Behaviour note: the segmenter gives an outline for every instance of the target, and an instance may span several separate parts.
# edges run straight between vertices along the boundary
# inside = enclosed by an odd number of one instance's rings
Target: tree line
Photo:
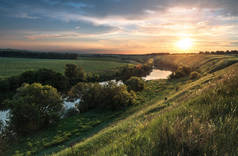
[[[80,98],[80,104],[77,106],[81,113],[93,109],[101,109],[120,110],[132,105],[136,104],[136,92],[140,91],[144,89],[144,82],[143,78],[135,77],[146,72],[146,69],[150,69],[148,64],[133,67],[129,66],[124,67],[118,71],[123,71],[121,75],[125,84],[119,85],[114,82],[109,82],[104,85],[99,84],[99,82],[91,82],[87,79],[87,75],[82,68],[74,64],[66,64],[64,74],[59,73],[48,69],[42,69],[35,71],[28,71],[16,76],[1,80],[0,83],[1,100],[1,109],[10,109],[11,114],[9,128],[19,135],[27,135],[50,125],[57,123],[63,111],[63,95],[71,97],[70,99]],[[124,75],[130,73],[130,76]],[[118,76],[118,73],[114,74]]]
[[[226,51],[200,51],[199,54],[209,54],[224,55],[238,55],[238,50],[228,50]]]
[[[24,58],[32,58],[49,59],[76,59],[78,58],[78,54],[71,53],[67,53],[51,52],[35,52],[19,50],[3,49],[1,50],[0,51],[0,57],[7,57]]]
[[[97,82],[108,81],[113,79],[126,81],[133,76],[141,77],[146,75],[150,73],[152,69],[153,65],[153,61],[151,60],[143,64],[134,65],[130,65],[115,69],[110,73],[95,74],[93,73],[86,73],[81,67],[74,64],[68,64],[65,66],[65,70],[64,74],[48,69],[41,69],[34,71],[27,71],[19,75],[3,79],[0,79],[0,109],[6,109],[7,106],[2,104],[5,99],[10,98],[16,93],[17,88],[21,87],[22,83],[27,83],[31,84],[37,82],[35,83],[40,83],[43,85],[50,85],[55,88],[61,93],[64,94],[68,92],[71,87],[75,85],[79,82]]]

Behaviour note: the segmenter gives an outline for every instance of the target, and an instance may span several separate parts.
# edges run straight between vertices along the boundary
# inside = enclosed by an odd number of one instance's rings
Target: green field
[[[109,71],[115,68],[128,64],[128,61],[123,61],[119,59],[113,58],[106,58],[86,57],[80,57],[76,60],[70,60],[50,59],[41,59],[21,58],[10,58],[0,57],[0,78],[3,78],[15,75],[17,75],[25,71],[32,70],[36,70],[42,68],[46,68],[54,70],[63,73],[65,65],[71,63],[79,65],[87,72],[98,73],[105,71]]]
[[[117,156],[126,155],[131,156],[166,155],[238,155],[237,133],[238,125],[238,112],[237,105],[238,93],[237,89],[238,85],[238,58],[234,56],[198,55],[171,55],[167,56],[159,56],[159,59],[172,62],[176,64],[188,65],[201,72],[202,77],[193,81],[188,78],[183,78],[176,80],[155,80],[146,82],[146,88],[141,92],[136,93],[139,101],[138,105],[131,107],[124,111],[116,112],[96,112],[92,111],[61,120],[57,126],[40,132],[27,138],[22,137],[20,141],[8,148],[7,155],[11,155],[14,153],[17,155],[30,155],[33,153],[40,155],[67,156],[79,156],[77,155],[89,156],[93,155],[100,156]]]

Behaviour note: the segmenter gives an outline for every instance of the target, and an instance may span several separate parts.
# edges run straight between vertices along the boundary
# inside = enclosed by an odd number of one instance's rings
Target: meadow
[[[98,73],[107,71],[109,72],[115,68],[120,67],[126,65],[131,62],[114,58],[106,58],[86,57],[80,57],[76,60],[53,59],[43,59],[23,58],[14,58],[0,57],[0,78],[4,78],[16,75],[18,75],[26,71],[33,70],[37,70],[43,68],[51,69],[55,71],[63,73],[64,72],[64,68],[66,64],[75,64],[79,65],[87,72]]]

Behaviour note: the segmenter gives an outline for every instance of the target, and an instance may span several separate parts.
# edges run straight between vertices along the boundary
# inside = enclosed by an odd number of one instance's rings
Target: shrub
[[[133,91],[129,92],[127,91],[127,87],[124,85],[119,85],[119,86],[115,83],[111,82],[106,85],[101,85],[97,83],[79,83],[75,86],[73,87],[69,93],[70,96],[74,98],[79,98],[81,99],[80,103],[78,107],[80,111],[80,112],[84,112],[90,110],[88,109],[93,109],[97,108],[104,109],[104,108],[114,110],[120,109],[133,104],[135,103],[135,94]]]
[[[69,89],[69,83],[67,78],[62,74],[49,69],[40,69],[36,71],[27,71],[17,76],[13,76],[6,79],[0,79],[0,109],[8,109],[8,106],[4,105],[3,102],[5,99],[12,98],[16,92],[16,89],[20,87],[24,83],[28,83],[30,84],[36,82],[40,83],[44,85],[50,85],[54,87],[59,91],[64,93],[68,91]]]
[[[144,80],[142,78],[138,77],[130,77],[132,78],[128,79],[125,83],[128,87],[129,90],[138,91],[140,91],[144,89],[145,85]]]
[[[176,71],[172,73],[169,77],[169,79],[173,79],[180,78],[184,77],[189,76],[190,72],[191,74],[192,69],[190,67],[180,66],[179,66]]]
[[[6,103],[7,103],[11,106],[11,110],[10,123],[14,128],[15,131],[24,134],[26,134],[44,127],[48,125],[56,122],[60,117],[62,111],[63,105],[63,103],[61,97],[58,93],[56,89],[50,86],[46,85],[44,86],[38,83],[37,83],[30,84],[23,84],[22,87],[21,87],[17,89],[17,93],[15,95],[11,100],[7,100]]]
[[[116,83],[110,82],[112,83],[108,83],[105,87],[104,85],[101,92],[102,100],[101,98],[101,103],[100,107],[105,108],[107,108],[113,110],[118,110],[129,106],[135,104],[136,100],[135,101],[136,95],[133,91],[128,92],[127,87],[126,85],[119,85],[119,87]]]
[[[133,76],[137,76],[139,77],[148,75],[152,70],[153,67],[151,62],[149,63],[134,65],[128,65],[123,67],[118,71],[117,76],[117,80],[121,80],[125,81],[129,79],[129,78]]]
[[[0,89],[7,89],[11,91],[14,91],[22,85],[22,83],[28,83],[30,84],[36,82],[46,85],[50,85],[56,88],[60,91],[64,91],[68,89],[68,82],[65,76],[60,73],[54,71],[49,69],[40,69],[36,71],[27,71],[17,76],[14,76],[9,78],[5,80],[7,82],[1,81],[0,84]]]
[[[195,71],[193,72],[191,72],[190,75],[190,79],[197,79],[201,77],[201,74]]]
[[[34,81],[22,81],[22,83],[24,82],[28,83],[32,83],[36,82],[40,83],[44,85],[50,85],[56,88],[58,91],[63,92],[67,91],[69,88],[69,83],[65,76],[60,73],[58,73],[52,70],[48,69],[39,69],[39,70],[35,72],[35,77]]]

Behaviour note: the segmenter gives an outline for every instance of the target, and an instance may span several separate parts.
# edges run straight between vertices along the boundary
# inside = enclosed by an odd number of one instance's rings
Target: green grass
[[[3,78],[15,75],[17,75],[25,71],[32,70],[36,70],[42,68],[46,68],[50,69],[63,73],[65,65],[71,63],[79,65],[87,72],[98,73],[107,71],[109,72],[115,68],[122,66],[123,66],[129,63],[128,61],[123,61],[119,59],[113,58],[106,58],[80,57],[76,60],[70,60],[50,59],[41,59],[21,58],[10,58],[0,57],[0,78]]]
[[[238,120],[237,105],[237,84],[238,64],[234,64],[230,66],[225,65],[218,60],[215,64],[222,67],[213,74],[205,72],[204,68],[209,69],[207,66],[201,66],[200,71],[204,70],[203,77],[195,81],[185,79],[171,82],[169,86],[179,86],[178,91],[171,90],[166,94],[161,93],[161,97],[148,102],[144,107],[117,123],[112,127],[108,127],[91,137],[77,144],[72,148],[67,148],[53,155],[55,156],[88,155],[107,156],[134,155],[221,155],[237,155],[238,151],[237,134]],[[168,97],[167,103],[163,99],[164,96]],[[234,73],[230,77],[232,70]],[[214,87],[218,88],[214,92]]]
[[[202,55],[196,54],[182,55],[178,55],[174,54],[176,55],[171,55],[157,56],[157,59],[162,61],[165,62],[166,62],[179,66],[179,65],[191,67],[203,73],[204,74],[213,72],[223,69],[228,66],[238,62],[238,57],[234,56],[218,55]]]
[[[56,125],[44,130],[39,131],[35,134],[25,137],[21,137],[17,143],[11,145],[9,149],[6,151],[6,155],[12,155],[16,153],[26,155],[28,151],[33,154],[37,153],[43,155],[48,152],[48,153],[52,151],[57,151],[63,148],[69,147],[76,142],[82,140],[86,137],[89,136],[98,131],[106,125],[114,120],[115,116],[121,113],[119,112],[109,112],[103,113],[100,111],[92,111],[90,112],[81,114],[70,117],[62,120]]]

